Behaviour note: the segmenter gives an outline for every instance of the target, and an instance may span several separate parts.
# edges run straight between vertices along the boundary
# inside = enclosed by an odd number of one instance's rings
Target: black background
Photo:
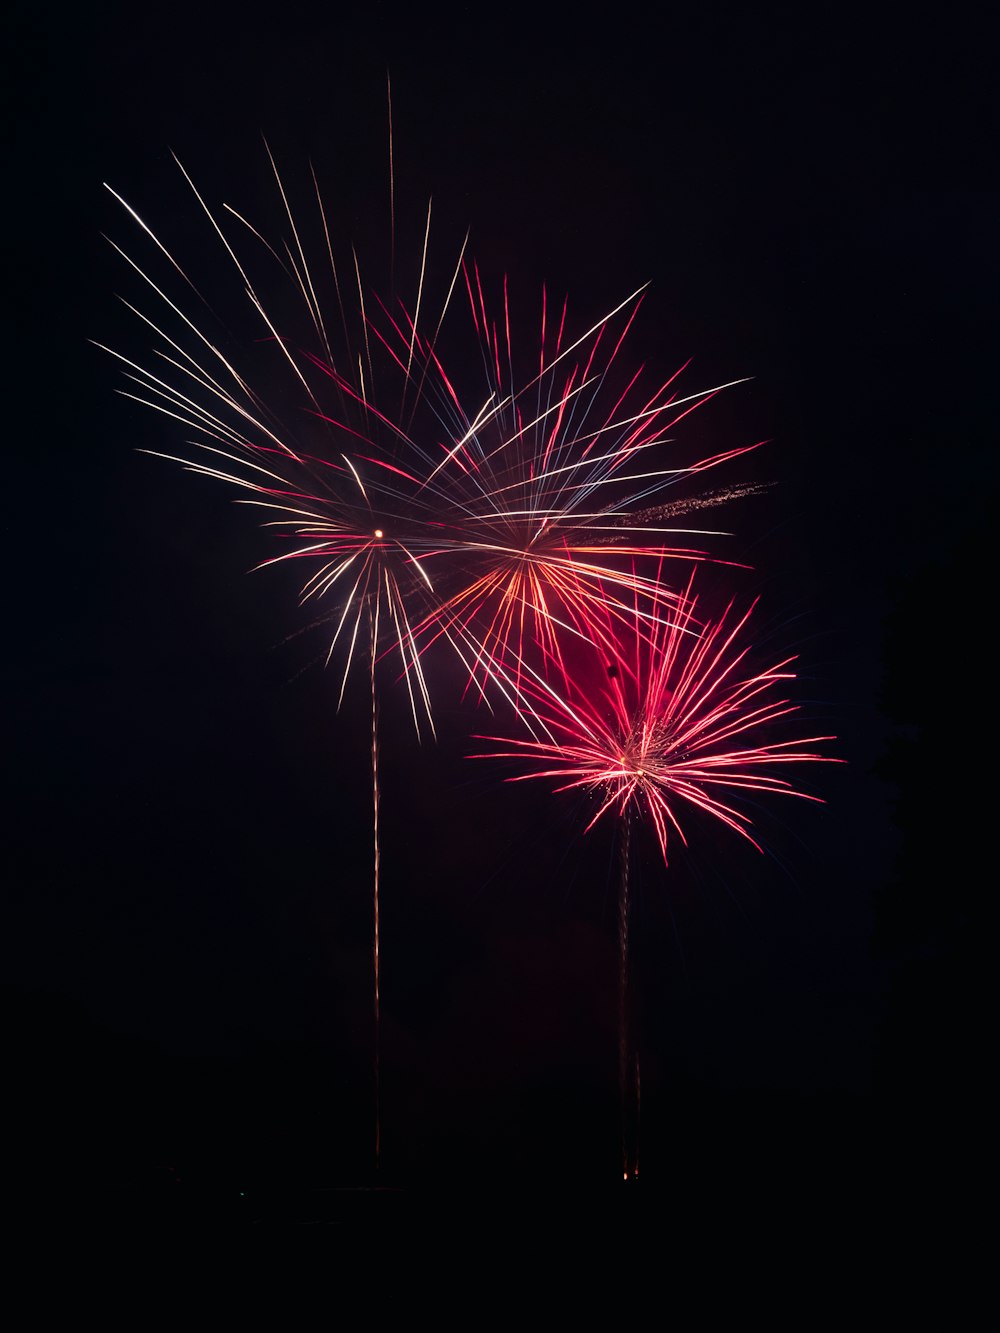
[[[18,19],[7,255],[11,296],[6,463],[7,766],[2,988],[12,1164],[56,1211],[86,1200],[173,1216],[285,1217],[334,1209],[338,1191],[376,1187],[417,1195],[611,1191],[619,1177],[613,844],[609,829],[581,836],[582,809],[467,761],[469,718],[440,681],[440,746],[416,746],[400,700],[387,700],[383,751],[382,1166],[373,1170],[369,811],[364,682],[335,714],[336,675],[322,670],[287,579],[248,572],[267,542],[224,490],[135,451],[174,443],[169,424],[116,397],[117,371],[87,340],[121,342],[123,267],[101,238],[135,239],[104,180],[190,253],[222,258],[169,156],[173,148],[204,189],[254,218],[274,205],[261,134],[300,189],[312,159],[343,231],[374,252],[387,215],[386,71],[391,72],[399,249],[418,247],[428,194],[445,256],[472,226],[472,249],[532,302],[543,280],[587,320],[650,281],[634,351],[665,376],[691,355],[690,386],[754,376],[704,413],[723,445],[772,439],[737,475],[776,484],[725,517],[768,636],[800,654],[799,698],[847,763],[808,775],[827,804],[761,811],[767,857],[706,827],[666,872],[647,846],[639,869],[636,967],[643,1008],[642,1190],[676,1209],[789,1190],[831,1216],[954,1186],[976,1172],[985,998],[991,655],[988,528],[996,489],[993,409],[997,197],[986,154],[995,127],[981,33],[966,25],[903,28],[836,8],[768,13],[627,6],[591,18],[576,7],[312,8],[292,3],[263,14],[227,6]]]

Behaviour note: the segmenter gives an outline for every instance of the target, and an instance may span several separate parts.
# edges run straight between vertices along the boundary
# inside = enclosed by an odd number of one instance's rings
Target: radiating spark
[[[306,562],[301,599],[339,599],[329,651],[346,635],[345,689],[361,618],[375,596],[385,596],[387,643],[376,650],[395,652],[412,701],[415,726],[432,722],[422,658],[440,640],[459,653],[478,698],[496,690],[521,710],[522,662],[563,672],[563,634],[589,639],[640,616],[655,625],[677,598],[662,576],[662,561],[717,559],[702,538],[718,535],[656,521],[749,492],[752,485],[667,502],[664,493],[757,447],[680,451],[671,432],[688,413],[734,383],[678,394],[675,373],[644,392],[639,371],[624,369],[622,349],[646,290],[641,287],[578,335],[566,337],[568,301],[563,303],[552,346],[543,291],[540,352],[522,377],[506,278],[501,321],[491,317],[479,268],[465,260],[466,236],[440,309],[430,311],[431,216],[428,204],[413,312],[397,297],[387,302],[365,284],[356,249],[351,248],[357,307],[353,334],[338,277],[331,230],[314,172],[314,206],[345,337],[342,357],[333,357],[321,275],[309,264],[307,232],[265,143],[290,241],[275,246],[229,205],[214,210],[179,161],[179,168],[238,275],[241,298],[298,389],[301,406],[291,426],[267,408],[251,374],[122,247],[114,246],[162,302],[163,315],[181,324],[175,333],[131,303],[129,307],[155,336],[157,368],[120,356],[139,392],[130,396],[194,431],[187,458],[174,454],[187,468],[250,492],[286,548],[260,565]],[[257,260],[279,264],[283,281],[304,309],[318,352],[298,334],[296,317],[268,310],[252,268]],[[440,344],[460,273],[481,361],[477,373],[463,337],[457,364],[446,370]],[[149,241],[189,280],[179,263],[133,208],[112,191]],[[233,216],[257,252],[242,257],[223,223]],[[214,377],[205,365],[205,353],[226,372]]]
[[[598,803],[587,830],[606,814],[621,816],[633,809],[652,823],[665,863],[672,835],[687,845],[681,818],[686,806],[708,813],[761,849],[751,831],[751,819],[739,803],[739,792],[764,792],[817,801],[774,771],[798,763],[839,762],[808,748],[836,738],[827,735],[776,740],[774,726],[798,710],[781,692],[794,677],[792,656],[755,671],[750,665],[752,645],[747,636],[752,607],[740,615],[731,602],[720,618],[699,623],[692,579],[672,618],[644,630],[617,626],[597,645],[605,669],[568,675],[565,693],[534,672],[523,685],[553,739],[484,737],[506,747],[493,754],[518,761],[529,770],[510,779],[542,778],[557,781],[557,790],[582,789],[592,792]],[[608,638],[614,641],[614,654],[607,653]]]

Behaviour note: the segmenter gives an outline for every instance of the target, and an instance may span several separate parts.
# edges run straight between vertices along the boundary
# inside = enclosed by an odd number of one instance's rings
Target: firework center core
[[[374,537],[377,539],[382,539],[384,534],[382,529],[376,528],[374,531]]]

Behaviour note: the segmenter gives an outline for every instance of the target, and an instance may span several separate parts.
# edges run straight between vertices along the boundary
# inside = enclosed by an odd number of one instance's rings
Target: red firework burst
[[[507,780],[555,779],[559,791],[582,788],[595,794],[599,802],[586,830],[606,814],[623,815],[633,809],[651,821],[666,863],[671,832],[687,845],[681,817],[685,805],[705,811],[758,847],[747,812],[740,808],[739,792],[778,794],[816,801],[777,772],[797,763],[837,762],[808,748],[836,738],[828,735],[777,739],[775,728],[799,708],[784,695],[785,684],[795,679],[792,656],[755,670],[750,664],[754,647],[747,634],[753,606],[739,614],[731,601],[720,617],[699,622],[692,582],[670,617],[605,627],[596,657],[585,673],[565,673],[566,691],[556,689],[542,674],[531,670],[523,688],[531,696],[534,736],[529,739],[481,737],[506,746],[492,756],[515,759],[530,769]]]

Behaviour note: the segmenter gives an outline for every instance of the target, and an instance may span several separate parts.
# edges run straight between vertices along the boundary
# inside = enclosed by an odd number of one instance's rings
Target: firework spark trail
[[[371,760],[373,815],[373,957],[374,1041],[375,1122],[375,1163],[377,1171],[381,1163],[381,1037],[380,1014],[380,916],[379,909],[380,887],[380,833],[379,822],[380,794],[378,760],[379,755],[378,734],[378,692],[376,686],[376,669],[378,634],[378,602],[376,598],[374,613],[369,604],[371,724]]]
[[[623,1178],[626,1182],[638,1177],[640,1099],[639,1094],[639,1052],[634,1047],[634,1022],[632,1010],[632,985],[629,936],[631,920],[631,896],[633,809],[628,806],[622,814],[618,905],[619,953],[619,1080],[621,1101]]]

